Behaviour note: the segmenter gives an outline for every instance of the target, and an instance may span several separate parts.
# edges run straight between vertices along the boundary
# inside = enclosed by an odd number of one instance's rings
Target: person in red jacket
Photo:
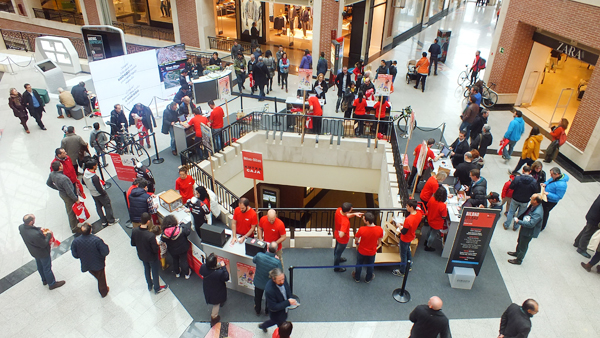
[[[276,328],[272,336],[272,338],[290,338],[293,327],[292,323],[288,321],[285,321],[280,325]]]
[[[387,96],[383,96],[382,100],[378,100],[375,104],[374,106],[375,112],[375,118],[382,121],[388,121],[390,116],[386,116],[386,114],[391,107],[390,103],[388,102],[388,98]],[[387,135],[388,124],[386,123],[382,123],[379,127],[379,132],[383,134],[383,135]]]
[[[184,167],[179,170],[179,178],[176,179],[175,189],[178,190],[182,198],[182,203],[185,204],[190,199],[194,196],[194,188],[195,180],[191,176],[187,174],[187,171]]]
[[[63,174],[67,176],[74,185],[78,181],[77,176],[72,161],[63,148],[57,148],[55,151],[55,157],[51,163],[58,161],[63,164]],[[52,169],[50,166],[50,172]]]
[[[354,115],[358,120],[358,130],[356,133],[357,136],[362,135],[364,126],[364,120],[366,113],[367,101],[364,97],[364,93],[360,90],[358,93],[358,98],[355,99],[353,103],[354,111]]]
[[[214,153],[219,152],[222,148],[222,131],[224,124],[224,116],[225,114],[221,106],[216,106],[213,100],[209,100],[208,104],[212,111],[209,118],[214,140],[214,148],[215,146]]]
[[[368,212],[363,215],[364,226],[359,229],[355,235],[355,243],[357,246],[357,260],[356,265],[358,265],[352,273],[352,277],[357,283],[360,282],[360,278],[363,264],[367,265],[374,264],[377,249],[381,243],[383,236],[383,229],[375,224],[375,217],[372,213]],[[369,283],[373,280],[375,276],[373,272],[375,266],[368,266],[366,269],[365,283]]]
[[[505,203],[506,205],[506,210],[504,213],[505,217],[506,216],[512,200],[512,197],[514,190],[509,188],[510,185],[516,176],[520,176],[520,173],[516,172],[514,172],[510,175],[509,179],[504,185],[501,193],[502,203],[501,207],[503,207]]]
[[[392,270],[392,273],[397,276],[404,276],[406,269],[411,269],[412,265],[412,253],[409,246],[416,236],[415,232],[422,220],[423,213],[417,209],[417,201],[413,199],[408,201],[406,208],[409,214],[405,219],[403,224],[399,226],[398,230],[400,233],[400,254],[401,260],[399,269]],[[410,267],[408,264],[409,260],[411,263]]]
[[[432,175],[427,181],[422,189],[419,197],[424,204],[427,205],[431,198],[441,185],[447,177],[447,172],[440,172],[434,176]]]
[[[430,229],[427,239],[425,242],[425,251],[436,251],[432,246],[436,238],[441,238],[441,231],[444,227],[445,221],[448,217],[448,212],[446,203],[447,197],[447,192],[444,187],[440,186],[434,194],[427,204],[427,218]]]

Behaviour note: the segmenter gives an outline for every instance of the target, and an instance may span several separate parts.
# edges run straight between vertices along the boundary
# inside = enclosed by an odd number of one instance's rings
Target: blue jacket
[[[149,214],[153,213],[150,206],[152,202],[148,200],[152,197],[142,188],[136,187],[132,191],[129,197],[130,205],[129,211],[131,222],[141,222],[141,217],[144,212],[148,212]]]
[[[519,216],[519,223],[521,226],[521,233],[525,236],[537,238],[541,231],[543,220],[543,208],[541,204],[535,207],[531,212],[530,209],[534,207],[530,203],[525,212]],[[524,214],[528,211],[530,211],[527,215]]]
[[[81,272],[94,271],[98,271],[104,269],[105,265],[105,258],[109,253],[109,248],[107,244],[105,244],[103,240],[95,235],[92,234],[88,235],[83,235],[74,239],[71,245],[71,251],[74,258],[80,259],[81,263]]]
[[[284,299],[283,295],[275,283],[271,278],[267,283],[265,287],[265,296],[267,303],[267,307],[269,310],[269,315],[270,319],[274,320],[279,325],[285,321],[287,317],[286,307],[290,306],[290,303],[288,299],[292,298],[291,290],[287,280],[284,283],[284,287],[286,292],[286,296]]]
[[[270,279],[269,277],[269,273],[272,269],[277,268],[283,269],[282,265],[280,260],[275,257],[275,253],[268,252],[266,253],[258,252],[253,258],[253,262],[256,266],[256,269],[253,283],[255,287],[264,290],[267,283]]]
[[[556,203],[563,198],[567,188],[567,182],[569,181],[569,177],[565,174],[562,174],[556,181],[552,178],[545,182],[546,186],[545,190],[548,194],[547,195],[548,202]]]
[[[524,132],[524,120],[520,117],[515,117],[510,123],[508,129],[504,135],[504,138],[506,138],[511,141],[518,141],[521,137]]]
[[[299,68],[302,69],[311,69],[312,60],[312,56],[309,54],[302,57],[301,62]]]

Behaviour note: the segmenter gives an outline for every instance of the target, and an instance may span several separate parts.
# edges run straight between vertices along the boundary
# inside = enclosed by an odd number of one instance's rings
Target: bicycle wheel
[[[129,151],[129,154],[133,155],[137,162],[140,162],[145,166],[149,167],[152,164],[151,159],[147,151],[143,146],[136,142],[131,144],[127,147]]]
[[[487,108],[493,107],[497,102],[498,100],[498,94],[493,91],[489,90],[488,95],[487,97],[482,98],[482,104]]]
[[[397,121],[397,126],[401,132],[406,133],[408,129],[409,119],[410,118],[406,115],[402,115]]]
[[[101,152],[106,154],[109,153],[117,153],[119,148],[118,144],[114,136],[106,132],[102,131],[100,131],[100,132],[96,134],[95,142],[98,144],[104,144],[104,145],[100,147]]]
[[[470,85],[465,88],[465,92],[464,90],[463,95],[465,98],[469,98],[471,94],[470,95],[471,89]]]
[[[458,80],[457,78],[458,85],[463,86],[466,81],[468,81],[469,77],[469,75],[466,71],[462,71],[459,75]]]

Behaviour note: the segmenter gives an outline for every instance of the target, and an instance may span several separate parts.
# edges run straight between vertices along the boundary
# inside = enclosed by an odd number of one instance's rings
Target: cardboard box
[[[382,245],[382,253],[394,253],[399,254],[399,246],[397,245]]]
[[[170,212],[172,212],[183,205],[181,195],[176,191],[171,189],[163,193],[159,196],[161,206]]]
[[[411,242],[410,247],[413,258],[415,256],[418,244],[419,244],[419,239],[416,238]]]

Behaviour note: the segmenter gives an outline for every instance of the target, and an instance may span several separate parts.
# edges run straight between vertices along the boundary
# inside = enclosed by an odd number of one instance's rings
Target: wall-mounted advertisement
[[[185,52],[185,44],[179,44],[156,49],[157,60],[159,69],[160,80],[163,84],[165,89],[172,88],[180,86],[179,78],[183,69],[185,69],[186,65],[187,56]]]

